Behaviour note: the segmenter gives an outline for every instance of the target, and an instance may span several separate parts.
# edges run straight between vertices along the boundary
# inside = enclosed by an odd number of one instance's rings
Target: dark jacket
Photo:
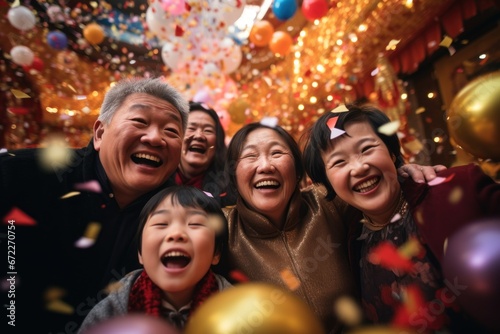
[[[134,238],[137,230],[139,213],[146,202],[156,191],[146,194],[123,209],[119,207],[114,199],[105,174],[91,142],[88,147],[74,150],[74,155],[70,165],[62,169],[43,169],[38,160],[43,149],[27,149],[4,153],[0,157],[0,217],[4,217],[13,208],[20,209],[36,221],[35,225],[26,226],[20,221],[15,222],[15,266],[3,272],[16,272],[15,303],[16,307],[14,332],[25,333],[25,328],[37,328],[37,333],[73,333],[93,306],[106,295],[100,290],[112,281],[118,280],[130,271],[140,268],[137,258],[137,248]],[[79,195],[61,199],[63,195],[76,190],[75,185],[97,179],[102,189],[102,193],[81,190]],[[94,243],[87,247],[79,247],[77,241],[84,237],[90,222],[100,228]],[[2,291],[2,303],[10,303],[12,299]],[[7,236],[7,224],[2,224],[2,235]],[[2,237],[2,243],[6,243],[6,239]]]

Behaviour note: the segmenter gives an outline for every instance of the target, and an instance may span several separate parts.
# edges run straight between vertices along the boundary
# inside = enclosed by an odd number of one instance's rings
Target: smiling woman
[[[324,193],[319,188],[313,187],[300,191],[300,181],[304,174],[301,153],[295,140],[279,126],[271,127],[256,123],[245,125],[236,133],[229,146],[226,168],[231,180],[231,186],[237,188],[239,195],[235,207],[226,210],[229,227],[229,250],[223,254],[221,267],[228,271],[232,269],[240,271],[251,281],[259,281],[274,284],[286,289],[291,289],[298,296],[303,299],[322,322],[327,333],[341,331],[341,325],[335,318],[332,311],[334,300],[341,295],[353,293],[353,286],[347,260],[345,232],[342,222],[343,202],[328,202],[324,200]]]

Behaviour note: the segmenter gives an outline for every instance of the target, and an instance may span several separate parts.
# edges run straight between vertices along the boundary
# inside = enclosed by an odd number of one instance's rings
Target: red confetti
[[[236,270],[234,270],[229,273],[230,278],[231,278],[236,281],[241,283],[250,281],[249,280],[248,277],[242,273],[243,272]]]
[[[334,117],[330,118],[327,122],[327,126],[330,128],[328,129],[333,129],[335,126],[338,119],[338,115],[337,117]]]
[[[184,33],[184,30],[178,25],[176,25],[175,30],[175,36],[178,37],[182,37]]]
[[[9,221],[14,221],[15,226],[16,225],[33,226],[37,224],[35,220],[30,216],[21,210],[16,207],[15,207],[4,216],[3,221],[5,224],[9,224]]]
[[[391,242],[386,241],[379,244],[371,250],[368,256],[368,261],[375,265],[379,265],[389,270],[401,270],[406,272],[410,272],[413,268],[413,264],[411,260],[401,255],[398,250]]]

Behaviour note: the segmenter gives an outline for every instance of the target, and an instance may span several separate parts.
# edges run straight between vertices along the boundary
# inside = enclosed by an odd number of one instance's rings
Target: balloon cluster
[[[234,0],[222,1],[214,0],[204,1],[166,0],[152,0],[146,12],[146,21],[148,29],[162,42],[162,61],[174,72],[187,71],[195,76],[209,76],[215,73],[220,72],[227,74],[231,73],[239,67],[242,59],[241,49],[231,38],[227,37],[227,28],[235,22],[241,15],[246,4],[245,0]]]
[[[22,31],[28,31],[34,29],[37,20],[32,10],[24,6],[20,5],[9,9],[7,17],[10,24],[14,27]],[[18,65],[23,66],[25,70],[33,70],[41,71],[44,66],[43,61],[33,53],[31,49],[23,45],[17,45],[11,49],[10,54],[13,62]],[[48,31],[46,37],[46,41],[49,46],[56,50],[66,50],[68,45],[68,38],[64,33],[58,30]],[[104,39],[105,35],[102,27],[95,23],[91,23],[84,27],[83,35],[86,40],[92,44],[100,44]],[[68,18],[59,6],[53,5],[46,10],[52,22],[64,22]]]

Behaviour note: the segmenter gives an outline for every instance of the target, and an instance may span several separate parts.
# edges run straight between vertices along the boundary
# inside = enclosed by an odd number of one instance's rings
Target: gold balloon
[[[500,70],[492,73],[484,75],[472,81],[463,88],[456,96],[453,101],[447,114],[447,123],[450,134],[457,144],[459,145],[467,152],[478,158],[485,159],[490,159],[494,161],[500,161]]]
[[[185,334],[231,334],[242,333],[265,334],[325,334],[322,326],[318,319],[301,299],[289,292],[273,285],[261,283],[242,283],[232,288],[223,291],[209,298],[190,318],[185,329]]]
[[[248,102],[244,99],[240,98],[237,99],[232,101],[229,106],[228,109],[228,113],[230,114],[231,120],[235,123],[239,124],[243,124],[245,122],[246,118],[246,111],[250,106]]]

